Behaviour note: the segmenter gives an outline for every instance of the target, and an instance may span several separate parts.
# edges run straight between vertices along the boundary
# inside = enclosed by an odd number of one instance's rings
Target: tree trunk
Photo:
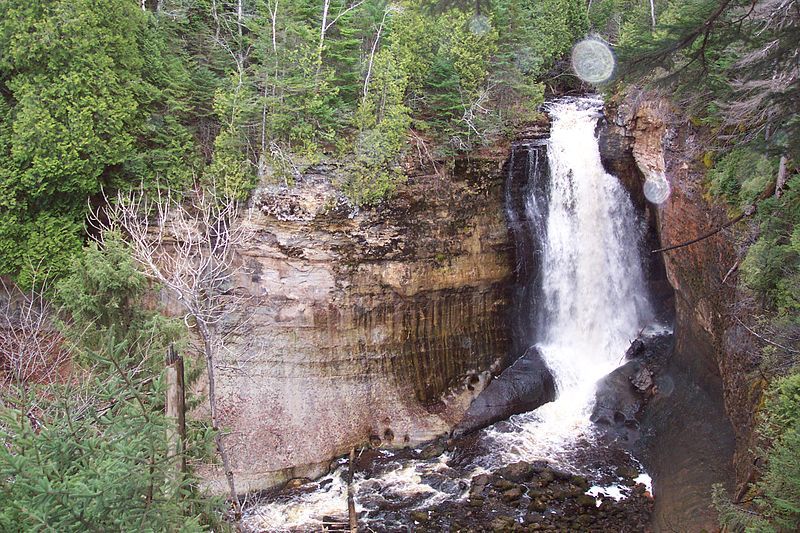
[[[324,0],[319,42],[318,46],[317,61],[315,83],[318,83],[318,78],[321,71],[323,50],[324,48],[324,44],[327,28],[327,23],[330,0]]]
[[[219,423],[216,400],[215,385],[214,360],[213,361],[214,349],[211,337],[211,333],[206,324],[198,322],[199,330],[203,339],[208,378],[208,397],[211,414],[212,428],[215,433],[215,443],[223,464],[224,472],[228,486],[230,503],[232,507],[234,520],[238,521],[241,517],[241,511],[235,487],[235,481],[229,455],[225,446]]]
[[[776,183],[775,196],[776,200],[780,198],[788,178],[788,172],[787,167],[788,163],[786,155],[782,155],[780,159],[778,175]]]
[[[656,20],[655,9],[654,0],[650,0],[650,4],[651,24],[651,28],[655,28],[656,24]]]
[[[351,447],[349,458],[348,478],[347,485],[347,494],[348,512],[350,533],[358,533],[358,525],[354,499],[354,490],[352,485],[354,472],[355,449]]]
[[[167,386],[165,408],[167,418],[172,424],[167,431],[167,438],[169,449],[169,455],[175,457],[175,490],[179,487],[182,480],[182,475],[186,469],[186,463],[184,454],[186,433],[185,416],[184,362],[182,357],[176,353],[174,346],[170,345],[167,352],[166,363],[166,380]]]

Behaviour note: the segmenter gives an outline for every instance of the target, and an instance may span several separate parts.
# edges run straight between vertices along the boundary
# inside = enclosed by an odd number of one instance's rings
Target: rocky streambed
[[[490,471],[476,465],[490,443],[475,437],[433,443],[422,449],[393,452],[366,449],[354,463],[354,489],[359,525],[366,531],[447,531],[648,531],[653,502],[649,477],[641,473],[641,466],[624,451],[584,441],[573,450],[575,462],[571,471],[545,461],[521,461]],[[338,473],[317,481],[297,480],[278,493],[264,494],[271,503],[250,509],[246,521],[249,531],[347,531],[346,480],[349,468],[343,459]],[[304,513],[314,506],[329,512],[312,518]]]
[[[592,424],[552,460],[516,460],[504,465],[507,457],[530,457],[524,451],[507,448],[515,433],[520,431],[535,412],[520,414],[464,436],[439,439],[417,449],[389,450],[376,446],[359,450],[353,463],[352,490],[360,526],[368,531],[649,531],[654,503],[652,483],[642,464],[634,457],[647,457],[650,430],[641,424],[651,400],[660,394],[658,385],[669,379],[663,365],[671,350],[671,334],[663,333],[633,343],[618,368],[598,385]],[[332,473],[317,480],[294,479],[278,490],[264,492],[250,501],[244,522],[249,530],[257,532],[347,530],[347,493],[351,467],[346,456],[332,464]]]

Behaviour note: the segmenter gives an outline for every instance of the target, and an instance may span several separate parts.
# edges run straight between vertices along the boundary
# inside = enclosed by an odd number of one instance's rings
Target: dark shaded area
[[[676,332],[676,346],[662,373],[655,378],[657,392],[644,411],[642,419],[643,437],[640,443],[640,455],[653,478],[656,501],[653,524],[660,531],[697,531],[703,528],[714,530],[717,526],[716,513],[710,506],[712,484],[721,483],[731,490],[733,481],[731,460],[735,447],[734,433],[725,410],[722,383],[718,370],[714,364],[714,348],[698,324],[691,322],[680,326]]]
[[[545,240],[547,207],[549,192],[549,167],[547,157],[546,138],[538,138],[514,143],[508,165],[508,174],[505,193],[506,215],[510,237],[514,245],[513,258],[515,280],[509,316],[511,327],[511,357],[523,354],[535,343],[541,320],[538,314],[541,308],[540,301],[542,291],[541,280],[542,244]],[[548,135],[544,130],[539,135]]]
[[[596,394],[596,402],[590,419],[608,442],[612,442],[632,451],[640,438],[642,430],[641,421],[649,399],[657,393],[656,379],[670,356],[673,346],[671,333],[635,340],[625,354],[626,363],[615,370],[598,382]]]

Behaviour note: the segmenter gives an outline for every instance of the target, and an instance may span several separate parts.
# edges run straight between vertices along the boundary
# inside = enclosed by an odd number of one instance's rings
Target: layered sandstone
[[[412,175],[389,202],[376,209],[353,209],[331,183],[339,171],[334,167],[319,166],[306,173],[293,187],[268,187],[256,192],[251,213],[252,237],[240,251],[241,272],[232,290],[250,295],[245,312],[229,316],[232,333],[218,367],[219,401],[240,492],[269,487],[292,477],[314,477],[326,471],[332,458],[364,445],[396,447],[414,445],[448,432],[460,419],[474,397],[484,388],[491,371],[507,366],[509,334],[507,312],[512,282],[511,248],[502,205],[506,152],[459,161],[449,177]],[[221,489],[221,472],[208,471],[214,489]]]

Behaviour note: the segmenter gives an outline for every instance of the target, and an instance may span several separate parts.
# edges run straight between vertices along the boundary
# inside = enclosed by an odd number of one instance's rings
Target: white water
[[[647,299],[639,247],[645,229],[637,219],[630,198],[617,179],[604,171],[594,130],[603,104],[598,100],[579,99],[553,103],[548,108],[553,122],[547,149],[550,172],[549,194],[542,258],[543,309],[539,311],[540,320],[538,345],[555,379],[557,399],[533,412],[511,417],[512,431],[491,429],[489,433],[498,441],[498,448],[505,461],[545,459],[557,462],[575,440],[591,438],[589,417],[592,409],[596,382],[618,366],[628,346],[652,320],[652,312]],[[528,209],[535,208],[536,202],[527,202]]]

